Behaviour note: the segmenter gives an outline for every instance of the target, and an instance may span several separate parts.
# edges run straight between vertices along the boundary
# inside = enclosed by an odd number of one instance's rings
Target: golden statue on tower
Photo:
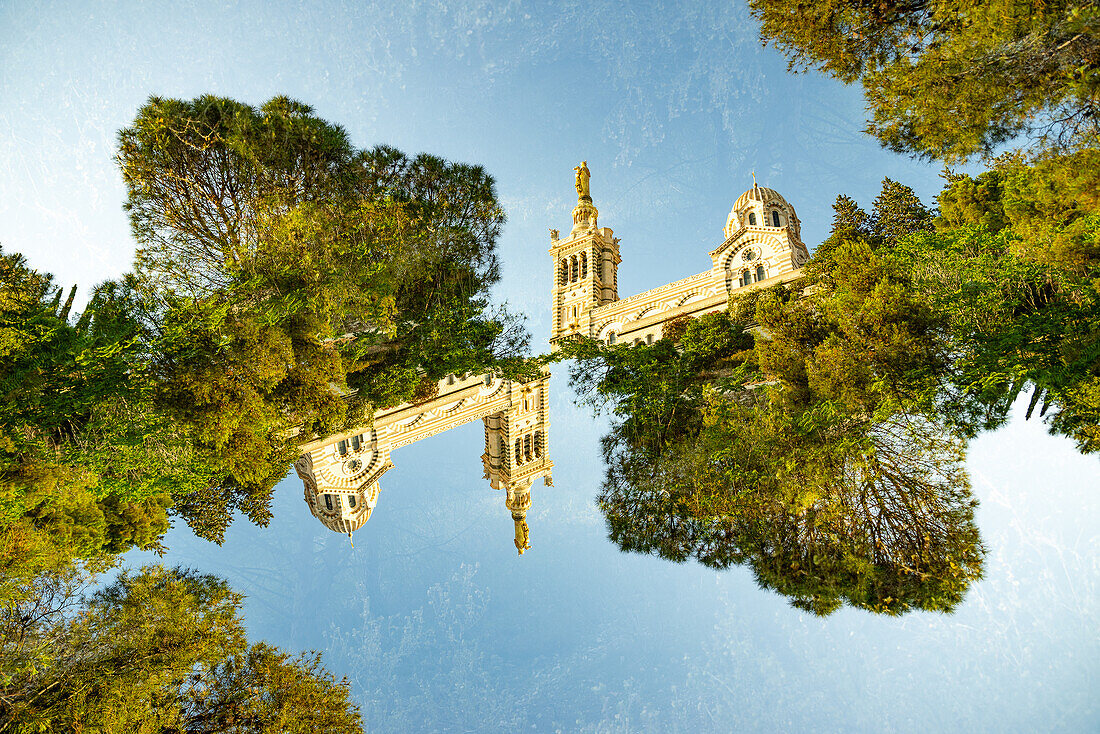
[[[523,555],[524,552],[531,547],[529,543],[529,532],[526,520],[521,516],[513,515],[515,530],[515,536],[514,543],[519,555]]]
[[[578,200],[584,200],[591,201],[590,188],[589,182],[591,177],[590,169],[587,166],[586,161],[582,161],[581,165],[574,168],[575,174],[575,185],[578,195]]]

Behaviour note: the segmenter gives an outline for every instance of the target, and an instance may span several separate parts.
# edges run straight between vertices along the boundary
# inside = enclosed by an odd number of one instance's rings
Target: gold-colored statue
[[[586,199],[591,201],[589,180],[590,182],[591,174],[587,166],[586,161],[582,161],[581,165],[574,168],[575,174],[575,185],[578,195],[578,199]]]
[[[515,536],[514,543],[520,556],[526,551],[525,550],[530,549],[529,540],[529,533],[528,526],[525,519],[513,516],[515,527]]]

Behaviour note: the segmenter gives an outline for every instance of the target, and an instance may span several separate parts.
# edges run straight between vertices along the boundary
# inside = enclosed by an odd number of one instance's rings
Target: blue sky
[[[574,406],[562,374],[556,375],[550,440],[556,487],[537,488],[531,513],[532,551],[517,559],[503,501],[480,477],[481,426],[471,425],[396,452],[377,510],[353,549],[310,519],[296,478],[278,486],[275,522],[264,530],[237,523],[221,548],[173,530],[166,560],[224,574],[249,597],[245,609],[252,634],[288,648],[321,648],[338,674],[348,676],[372,730],[752,731],[1073,730],[1097,729],[1099,514],[1100,465],[1022,421],[976,441],[969,461],[989,555],[988,572],[957,614],[881,619],[847,609],[823,621],[801,615],[738,569],[722,573],[621,554],[606,541],[603,523],[592,503],[602,475],[597,443],[604,424]],[[359,147],[383,143],[484,165],[494,176],[509,219],[501,239],[500,299],[526,314],[538,349],[549,328],[549,228],[567,229],[574,197],[572,166],[587,159],[601,223],[621,238],[620,294],[625,295],[706,269],[734,199],[756,179],[782,193],[797,209],[811,250],[828,233],[834,197],[844,192],[869,206],[885,175],[909,184],[930,204],[940,185],[939,167],[887,153],[864,134],[861,94],[816,75],[789,75],[784,58],[759,44],[755,22],[740,3],[488,2],[53,3],[0,1],[0,245],[27,254],[32,264],[85,287],[127,270],[133,251],[114,154],[115,136],[150,95],[190,97],[209,92],[259,104],[277,93],[296,97],[346,129]]]

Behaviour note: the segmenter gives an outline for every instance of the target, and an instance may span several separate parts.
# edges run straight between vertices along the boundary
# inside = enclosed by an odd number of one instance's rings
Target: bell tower
[[[555,350],[561,338],[577,334],[590,336],[592,309],[618,300],[617,287],[617,266],[620,261],[618,242],[610,228],[598,228],[598,211],[593,204],[589,186],[590,172],[585,161],[575,168],[575,185],[579,199],[573,210],[573,226],[568,236],[562,239],[558,230],[551,230],[551,246],[549,251],[554,261],[554,275],[552,287],[552,322],[550,342]]]
[[[545,486],[552,486],[552,473],[553,464],[548,455],[549,407],[548,399],[549,375],[545,372],[541,378],[527,383],[512,383],[510,387],[510,403],[507,409],[484,418],[485,434],[485,452],[482,457],[485,477],[493,488],[505,490],[505,507],[510,512],[515,528],[515,546],[521,556],[529,547],[526,515],[531,503],[531,492],[534,481],[541,477]]]

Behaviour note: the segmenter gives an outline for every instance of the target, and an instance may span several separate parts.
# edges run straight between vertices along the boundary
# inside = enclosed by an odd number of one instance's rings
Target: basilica
[[[724,310],[730,299],[747,289],[765,287],[800,277],[800,266],[810,258],[800,238],[800,223],[793,207],[777,191],[755,184],[737,198],[726,220],[723,239],[710,253],[711,269],[622,299],[618,297],[617,270],[621,261],[619,242],[610,228],[600,227],[590,191],[590,172],[585,162],[575,169],[578,200],[572,213],[573,227],[564,239],[556,229],[549,230],[553,262],[551,346],[556,347],[563,338],[574,336],[590,337],[611,344],[651,343],[662,337],[662,325],[673,319]]]
[[[305,487],[305,500],[311,512],[326,528],[350,536],[368,521],[381,496],[380,478],[393,467],[391,451],[480,418],[484,424],[483,474],[493,489],[504,490],[506,509],[510,512],[515,528],[515,546],[520,555],[529,548],[527,517],[533,482],[540,478],[551,487],[553,463],[548,456],[549,407],[548,402],[549,375],[524,383],[487,375],[448,376],[439,382],[436,396],[424,402],[404,404],[376,412],[370,425],[302,444],[303,453],[294,466]]]
[[[552,228],[550,253],[553,259],[551,348],[557,349],[562,339],[578,336],[601,340],[608,344],[651,344],[662,336],[663,325],[673,319],[724,310],[732,296],[798,278],[809,253],[800,238],[800,223],[793,207],[777,191],[755,184],[737,198],[726,221],[721,242],[710,252],[711,268],[705,271],[622,299],[618,298],[617,269],[621,261],[619,243],[609,228],[600,227],[590,191],[590,171],[585,161],[574,169],[578,201],[572,212],[573,226],[566,238]],[[552,487],[552,462],[549,458],[549,373],[527,383],[486,375],[449,376],[440,381],[435,396],[419,403],[408,403],[376,412],[370,425],[301,444],[302,454],[294,466],[305,487],[305,500],[313,516],[329,529],[350,537],[367,522],[380,500],[382,476],[394,466],[390,455],[395,449],[481,418],[484,425],[483,475],[493,489],[502,490],[515,530],[514,545],[520,555],[530,547],[526,518],[536,478]]]

